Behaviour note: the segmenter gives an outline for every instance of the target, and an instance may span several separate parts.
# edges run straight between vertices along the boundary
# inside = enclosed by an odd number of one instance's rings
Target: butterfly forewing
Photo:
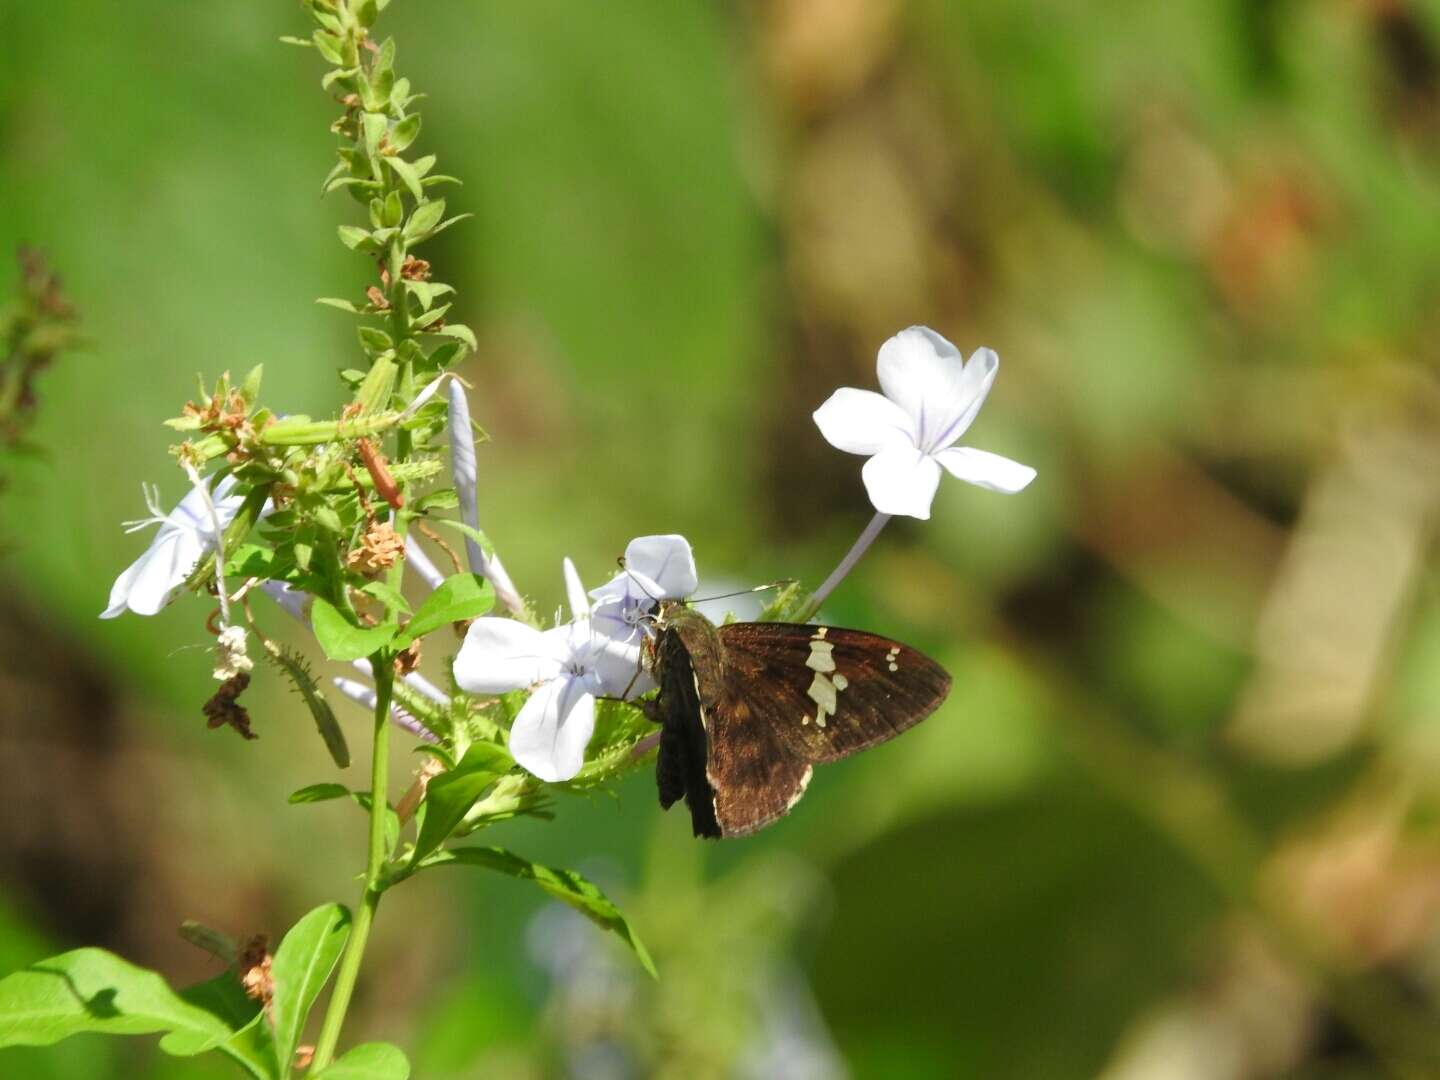
[[[791,624],[739,623],[719,627],[727,668],[754,695],[764,695],[758,711],[787,748],[807,762],[824,763],[864,750],[899,734],[931,714],[947,695],[951,680],[947,672],[923,654],[898,642],[863,631]]]

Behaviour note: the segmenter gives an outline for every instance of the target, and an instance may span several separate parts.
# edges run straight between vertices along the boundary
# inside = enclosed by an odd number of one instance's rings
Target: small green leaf
[[[372,238],[370,231],[357,226],[349,225],[339,225],[337,231],[342,242],[348,249],[355,250],[378,251],[378,246]]]
[[[386,624],[369,628],[360,628],[349,622],[333,604],[322,598],[315,598],[312,610],[312,623],[317,641],[331,660],[350,661],[367,657],[391,643],[396,633],[396,627]]]
[[[368,156],[373,158],[378,155],[380,145],[388,129],[388,118],[382,111],[366,111],[361,113],[365,149]]]
[[[387,195],[384,202],[381,224],[391,227],[397,226],[402,222],[404,213],[404,205],[399,192],[391,190]]]
[[[420,203],[413,211],[404,229],[405,238],[412,240],[426,236],[443,218],[445,209],[445,200],[437,199]]]
[[[273,957],[271,970],[274,980],[274,992],[271,1007],[276,1044],[280,1062],[287,1063],[292,1060],[310,1010],[333,970],[350,932],[352,915],[344,906],[332,903],[318,907],[301,918],[282,940]],[[281,1073],[288,1075],[290,1069],[284,1068]]]
[[[305,787],[294,792],[288,797],[288,802],[295,805],[332,800],[351,796],[350,790],[343,785],[336,783],[319,783]]]
[[[367,27],[373,24],[378,14],[378,8],[376,0],[356,0],[351,6],[352,12],[360,26]]]
[[[414,500],[411,504],[411,509],[417,513],[423,513],[435,510],[453,509],[458,507],[458,496],[454,488],[444,488],[430,492]]]
[[[410,1066],[403,1052],[395,1045],[383,1043],[367,1043],[354,1047],[319,1073],[314,1075],[310,1080],[407,1080],[410,1075]]]
[[[494,588],[485,578],[474,574],[457,574],[446,579],[425,600],[410,621],[395,639],[397,648],[405,648],[416,639],[448,624],[475,618],[491,610],[494,603]]]
[[[248,406],[253,406],[258,397],[263,374],[263,364],[258,364],[247,374],[242,384],[240,392]]]
[[[397,156],[386,156],[385,161],[405,185],[417,202],[425,199],[420,177],[412,164]]]
[[[471,352],[478,352],[478,344],[474,332],[465,324],[453,323],[433,331],[428,332],[457,339],[465,344]]]
[[[642,966],[654,977],[658,977],[652,959],[619,910],[594,884],[575,872],[538,865],[499,847],[464,847],[440,852],[426,860],[426,865],[461,865],[487,868],[518,878],[531,880],[551,896],[573,907],[605,929],[615,932],[634,951]]]
[[[42,960],[0,980],[0,1047],[50,1045],[72,1035],[88,1032],[116,1035],[162,1033],[161,1049],[176,1056],[187,1056],[218,1048],[242,1063],[256,1077],[272,1075],[264,1060],[257,1061],[226,1046],[238,1028],[235,997],[224,994],[219,985],[203,984],[183,994],[176,993],[159,974],[134,965],[98,948],[83,948]],[[220,977],[234,983],[232,975]]]
[[[421,118],[419,113],[411,115],[400,121],[390,130],[390,146],[397,151],[403,151],[413,143],[418,135],[421,125]]]
[[[387,333],[377,327],[365,325],[361,325],[356,329],[362,347],[373,353],[380,352],[393,348],[393,341]]]
[[[385,582],[377,580],[366,584],[359,591],[380,601],[392,610],[397,610],[408,614],[413,610],[402,594],[392,586]]]
[[[315,300],[317,304],[334,307],[340,310],[355,314],[359,314],[359,309],[355,304],[350,301],[339,298],[326,297]]]
[[[313,42],[309,40],[289,35],[281,35],[278,40],[282,43],[304,47],[313,47]]]
[[[344,65],[344,58],[341,42],[339,38],[323,31],[317,30],[313,35],[312,40],[314,45],[325,60],[338,67]]]
[[[472,218],[474,214],[469,212],[453,216],[441,222],[427,233],[424,239],[429,239],[443,232],[456,223]]]
[[[481,742],[472,745],[456,767],[432,779],[427,787],[425,799],[426,815],[417,838],[412,861],[413,865],[440,846],[461,822],[470,808],[488,788],[509,771],[514,762],[506,752],[494,744]]]

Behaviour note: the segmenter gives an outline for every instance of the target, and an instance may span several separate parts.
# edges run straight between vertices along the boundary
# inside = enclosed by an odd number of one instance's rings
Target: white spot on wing
[[[813,766],[807,765],[800,781],[798,788],[786,804],[786,811],[792,808],[804,794],[813,775]]]

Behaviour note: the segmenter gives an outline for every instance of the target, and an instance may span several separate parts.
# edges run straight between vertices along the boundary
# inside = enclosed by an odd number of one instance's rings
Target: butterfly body
[[[667,808],[683,797],[688,804],[696,836],[726,837],[750,834],[786,814],[805,791],[815,765],[845,757],[893,737],[932,713],[948,693],[951,678],[939,665],[914,649],[863,631],[783,623],[734,623],[718,627],[680,602],[663,601],[655,613],[656,634],[647,658],[660,690],[650,713],[662,726],[657,773],[660,801]]]

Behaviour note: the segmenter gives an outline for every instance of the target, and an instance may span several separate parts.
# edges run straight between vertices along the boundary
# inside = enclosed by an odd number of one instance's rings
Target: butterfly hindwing
[[[786,747],[805,761],[819,764],[848,756],[890,739],[930,715],[946,697],[952,680],[946,671],[919,651],[884,637],[857,630],[779,623],[734,623],[719,628],[727,669],[754,693],[766,695],[762,716]]]

